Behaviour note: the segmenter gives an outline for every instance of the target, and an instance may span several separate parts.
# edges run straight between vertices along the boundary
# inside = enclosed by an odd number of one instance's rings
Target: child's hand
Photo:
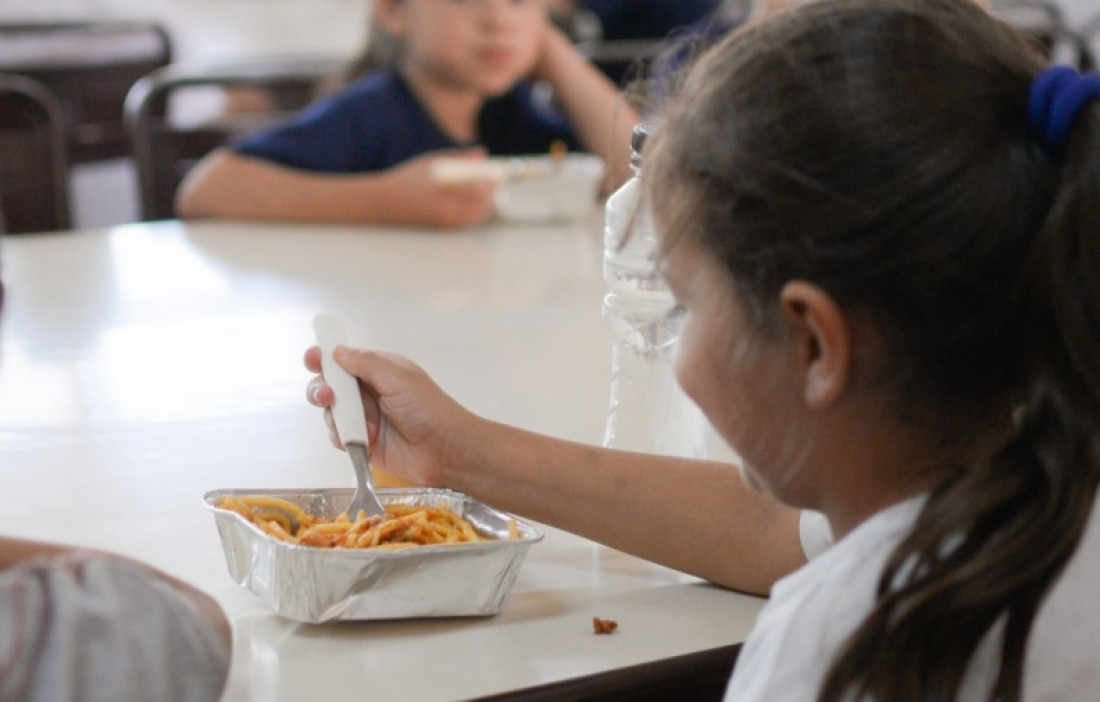
[[[463,457],[470,447],[469,441],[476,445],[477,418],[441,390],[425,372],[410,361],[396,354],[350,349],[334,352],[334,359],[360,381],[368,423],[372,465],[419,484],[444,485],[446,470],[460,468],[467,463]],[[305,367],[317,375],[307,385],[307,399],[311,404],[326,409],[325,417],[333,444],[341,446],[328,408],[333,400],[333,393],[320,374],[320,348],[313,345],[305,354]]]
[[[391,172],[392,184],[404,203],[407,223],[446,228],[461,228],[484,223],[493,213],[495,182],[491,179],[472,179],[455,182],[442,182],[432,174],[432,162],[439,157],[456,158],[485,159],[485,154],[482,149],[457,151],[436,152],[412,159],[394,168]]]

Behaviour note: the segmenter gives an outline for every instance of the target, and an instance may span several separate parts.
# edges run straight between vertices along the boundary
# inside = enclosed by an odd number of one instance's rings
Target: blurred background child
[[[375,0],[373,21],[392,46],[393,67],[370,73],[310,107],[289,122],[242,139],[209,155],[191,172],[179,190],[178,209],[181,218],[220,217],[273,220],[392,223],[441,227],[464,227],[484,222],[492,213],[494,184],[487,180],[441,183],[431,176],[431,161],[442,154],[477,159],[489,155],[545,154],[555,142],[597,154],[605,160],[611,188],[628,176],[630,132],[638,117],[611,82],[577,53],[565,35],[549,23],[544,0]],[[552,88],[553,101],[542,99],[530,81],[543,81]]]

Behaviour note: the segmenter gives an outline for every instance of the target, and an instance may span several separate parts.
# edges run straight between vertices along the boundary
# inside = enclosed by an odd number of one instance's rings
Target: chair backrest
[[[343,65],[343,59],[294,57],[275,59],[259,59],[211,65],[174,64],[154,71],[137,82],[130,91],[125,104],[125,118],[137,175],[142,220],[168,219],[175,217],[174,200],[180,182],[198,160],[233,137],[284,118],[313,100],[321,83],[332,77]],[[170,103],[173,94],[192,88],[211,88],[230,90],[255,90],[264,94],[269,109],[190,124],[175,122]]]
[[[60,103],[44,86],[25,76],[0,74],[0,193],[0,215],[5,233],[18,233],[68,229],[71,225],[64,114]]]
[[[107,20],[82,22],[0,22],[0,71],[25,75],[34,79],[49,89],[61,103],[66,120],[69,162],[78,163],[128,156],[129,146],[123,122],[123,103],[128,90],[141,77],[172,60],[172,44],[166,31],[157,22]]]

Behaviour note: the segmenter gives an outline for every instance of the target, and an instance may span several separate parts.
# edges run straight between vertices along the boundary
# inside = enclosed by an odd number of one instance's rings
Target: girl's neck
[[[957,474],[961,466],[974,464],[976,448],[940,444],[931,430],[923,430],[912,424],[891,419],[884,415],[879,401],[865,400],[833,414],[828,420],[817,425],[815,456],[819,470],[815,499],[809,505],[825,513],[838,540],[874,514],[894,504],[931,491]]]
[[[413,93],[444,133],[459,143],[475,143],[478,137],[478,117],[486,98],[481,94],[463,87],[444,84],[421,72],[405,68],[400,71],[403,78]]]

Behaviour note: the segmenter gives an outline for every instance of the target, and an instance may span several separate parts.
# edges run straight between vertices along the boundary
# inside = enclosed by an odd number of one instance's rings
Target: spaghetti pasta
[[[320,548],[398,549],[435,544],[470,543],[484,540],[467,520],[448,508],[419,505],[388,504],[386,517],[368,517],[362,511],[354,521],[345,513],[334,519],[326,519],[309,514],[291,501],[269,496],[226,496],[218,500],[217,507],[234,511],[274,538],[291,543]]]

